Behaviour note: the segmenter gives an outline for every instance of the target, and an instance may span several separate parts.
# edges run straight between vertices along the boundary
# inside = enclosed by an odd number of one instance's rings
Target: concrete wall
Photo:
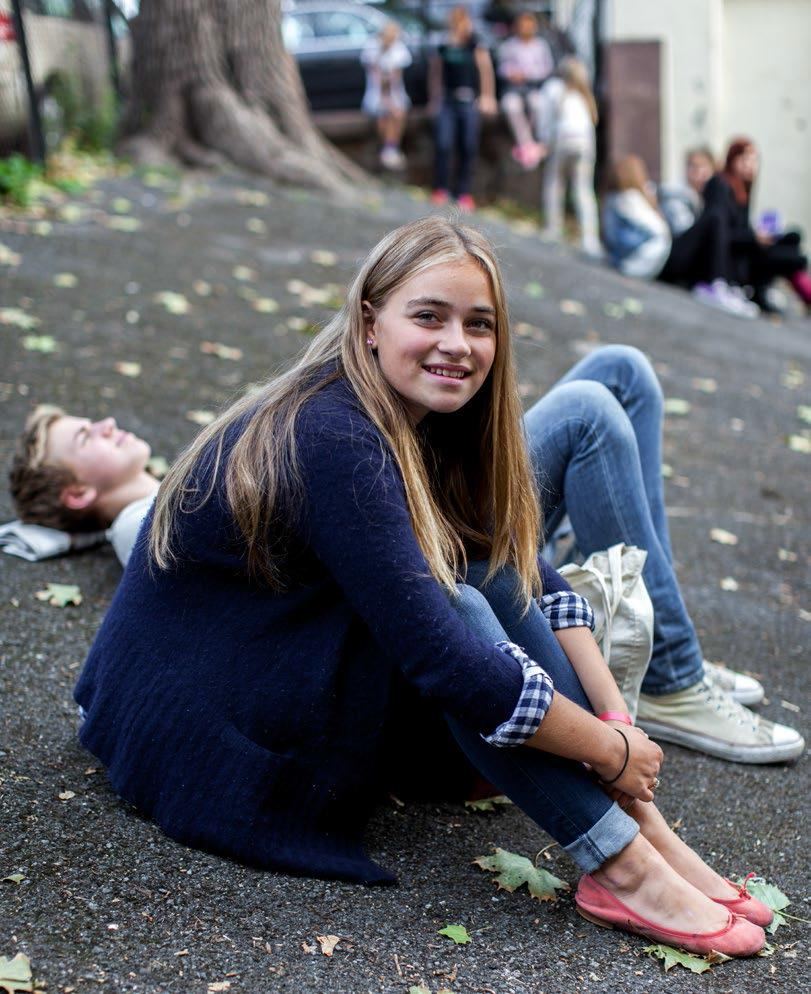
[[[723,32],[724,96],[721,118],[721,132],[724,140],[741,133],[753,137],[761,151],[761,176],[756,188],[755,204],[758,209],[779,208],[788,222],[804,228],[807,239],[811,239],[811,0],[728,0],[724,3]]]
[[[799,224],[811,235],[811,0],[605,0],[602,33],[606,41],[659,40],[662,45],[661,79],[662,107],[661,113],[662,173],[666,181],[681,178],[684,151],[695,144],[709,144],[719,156],[732,136],[751,135],[761,147],[764,165],[756,193],[756,208],[779,208],[790,223]]]

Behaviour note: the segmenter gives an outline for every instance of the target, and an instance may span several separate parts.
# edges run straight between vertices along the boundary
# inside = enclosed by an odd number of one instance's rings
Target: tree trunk
[[[365,174],[330,145],[313,126],[298,69],[282,42],[280,0],[141,0],[139,15],[132,22],[133,62],[132,96],[125,114],[122,147],[136,161],[153,164],[179,160],[189,165],[213,165],[227,161],[283,182],[345,192],[352,182],[366,181]]]

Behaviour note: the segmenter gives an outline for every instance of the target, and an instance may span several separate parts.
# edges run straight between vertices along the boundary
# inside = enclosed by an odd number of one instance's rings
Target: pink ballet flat
[[[760,951],[765,944],[765,934],[761,927],[729,911],[728,923],[718,931],[700,933],[684,932],[664,927],[640,916],[620,901],[589,875],[584,875],[580,880],[575,897],[578,912],[586,919],[602,927],[617,928],[646,937],[655,941],[701,955],[714,951],[733,957],[751,956]]]
[[[725,882],[736,888],[738,892],[736,898],[724,899],[712,897],[713,901],[725,907],[731,912],[744,918],[756,925],[763,927],[770,925],[774,917],[773,912],[762,902],[748,893],[747,887],[749,880],[757,875],[750,872],[739,887],[727,878]]]

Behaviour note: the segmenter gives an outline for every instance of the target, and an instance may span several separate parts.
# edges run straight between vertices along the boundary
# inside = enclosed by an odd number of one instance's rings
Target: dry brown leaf
[[[334,935],[316,935],[316,940],[318,941],[322,954],[327,957],[332,957],[336,945],[341,941],[341,937]]]

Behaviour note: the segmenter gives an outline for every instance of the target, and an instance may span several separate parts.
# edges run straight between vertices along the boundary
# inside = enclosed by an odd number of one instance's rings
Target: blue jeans
[[[474,766],[560,844],[584,872],[591,872],[625,848],[638,832],[638,824],[613,803],[598,785],[595,776],[580,763],[555,756],[530,747],[498,748],[489,744],[477,733],[450,716],[445,717],[457,742]],[[553,680],[556,694],[562,694],[586,709],[591,709],[580,682],[539,607],[534,602],[525,616],[516,599],[516,577],[510,568],[503,568],[486,587],[482,586],[486,572],[487,563],[470,563],[466,584],[459,584],[459,596],[454,605],[470,629],[489,642],[509,640],[521,645],[530,657],[538,661]]]
[[[450,175],[451,158],[455,147],[456,153],[456,178],[452,191],[455,197],[470,193],[474,165],[478,151],[479,131],[479,113],[475,102],[464,102],[444,100],[437,115],[435,139],[436,146],[435,189],[451,190]]]
[[[568,514],[581,552],[587,556],[621,541],[648,550],[643,576],[654,607],[654,638],[652,659],[641,688],[644,693],[655,695],[673,693],[697,683],[703,675],[702,652],[674,573],[661,476],[662,392],[652,367],[640,351],[628,346],[608,346],[598,350],[574,366],[525,416],[525,429],[539,487],[547,533],[551,533],[564,515]]]

